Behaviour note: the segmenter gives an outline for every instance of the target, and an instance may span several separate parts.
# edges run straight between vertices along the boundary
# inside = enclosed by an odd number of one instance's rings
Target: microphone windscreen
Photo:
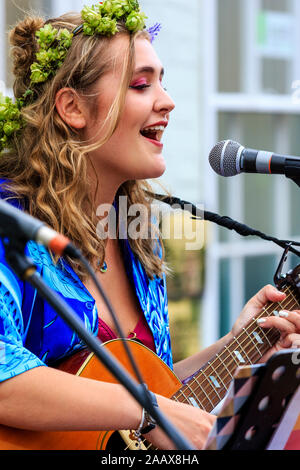
[[[234,176],[240,173],[240,164],[238,156],[241,148],[243,147],[237,142],[230,140],[220,142],[214,146],[210,153],[209,158],[209,162],[212,168],[217,174],[221,176],[228,177]]]

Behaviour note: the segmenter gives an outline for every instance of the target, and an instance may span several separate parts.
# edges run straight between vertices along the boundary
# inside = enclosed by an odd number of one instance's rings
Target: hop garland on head
[[[47,24],[36,33],[38,45],[39,45],[39,51],[36,55],[37,61],[32,64],[31,69],[31,84],[43,83],[51,77],[55,75],[56,71],[61,67],[72,44],[73,34],[66,29],[58,30],[54,28],[49,24]]]
[[[90,7],[85,6],[81,13],[84,22],[83,29],[83,33],[90,36],[97,34],[108,35],[115,35],[118,31],[117,24],[118,20],[124,19],[126,27],[130,32],[134,33],[145,28],[145,20],[148,18],[141,11],[137,0],[107,0],[97,5]]]
[[[28,99],[34,96],[33,90],[34,86],[45,82],[56,74],[57,70],[62,66],[70,48],[74,37],[81,32],[87,36],[99,35],[112,36],[118,32],[118,21],[124,21],[126,27],[131,34],[145,29],[145,21],[147,17],[141,10],[137,0],[106,0],[96,5],[90,7],[85,6],[81,13],[83,24],[78,27],[72,32],[65,29],[58,30],[48,23],[36,33],[39,50],[36,55],[36,60],[31,66],[30,84],[28,89],[20,99],[17,99],[15,103],[9,98],[5,97],[0,93],[0,153],[6,148],[11,146],[15,134],[26,124],[22,118],[21,113],[21,109],[28,103]],[[158,31],[157,24],[155,31],[148,30],[153,40]]]
[[[21,100],[17,100],[16,103],[13,103],[12,98],[6,97],[0,92],[0,152],[1,152],[10,145],[11,140],[14,134],[22,128],[23,123],[20,110],[23,104]]]

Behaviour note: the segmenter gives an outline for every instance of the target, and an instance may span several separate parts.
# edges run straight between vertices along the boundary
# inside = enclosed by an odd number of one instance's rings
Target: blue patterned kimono
[[[7,264],[2,243],[0,241],[0,382],[6,380],[39,366],[48,366],[82,349],[84,345],[78,337],[57,314],[36,292],[30,285],[19,280]],[[132,252],[128,240],[121,241],[126,269],[154,338],[157,355],[171,368],[173,367],[171,350],[169,326],[167,293],[165,276],[150,280],[140,262]],[[26,246],[26,254],[35,264],[44,281],[60,296],[64,299],[82,320],[89,331],[96,335],[98,331],[98,313],[95,301],[68,263],[62,261],[59,265],[55,266],[47,249],[31,241]]]

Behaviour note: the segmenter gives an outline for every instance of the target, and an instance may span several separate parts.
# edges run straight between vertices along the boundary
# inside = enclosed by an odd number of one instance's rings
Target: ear
[[[73,128],[78,129],[83,129],[87,124],[85,115],[84,110],[83,104],[78,95],[73,89],[69,88],[62,88],[56,95],[56,108],[60,116],[66,124]]]

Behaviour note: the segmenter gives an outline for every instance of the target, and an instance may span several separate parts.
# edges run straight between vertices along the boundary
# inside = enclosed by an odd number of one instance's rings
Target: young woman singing
[[[148,229],[152,223],[150,207],[152,203],[150,180],[161,177],[166,170],[162,139],[167,128],[174,103],[163,87],[164,70],[151,42],[151,37],[144,27],[144,16],[135,0],[106,2],[91,8],[85,8],[81,14],[68,14],[46,22],[38,17],[27,17],[10,32],[15,76],[14,92],[17,106],[3,98],[0,114],[7,110],[1,136],[2,155],[0,161],[1,197],[67,236],[83,253],[97,272],[99,279],[113,306],[125,336],[138,339],[151,349],[183,380],[199,369],[240,331],[254,315],[259,313],[268,301],[282,301],[286,296],[271,286],[265,287],[248,303],[228,335],[209,348],[177,364],[173,364],[169,328],[164,251],[160,234],[154,237],[120,237],[121,226],[116,227],[117,237],[99,238],[97,210],[107,204],[118,211],[120,197],[126,197],[129,205],[140,204],[148,210]],[[119,430],[136,430],[144,427],[142,408],[122,386],[71,375],[54,368],[54,364],[76,352],[84,346],[50,306],[39,297],[33,289],[18,279],[7,264],[1,244],[0,277],[0,424],[13,428],[38,431]],[[117,337],[115,326],[104,302],[96,290],[84,267],[70,259],[57,260],[44,248],[30,241],[26,249],[44,280],[65,299],[92,332],[104,342]],[[173,424],[198,449],[202,449],[216,417],[197,408],[156,395],[158,405]],[[300,313],[293,311],[284,316],[268,318],[260,327],[275,327],[282,331],[281,339],[263,359],[267,359],[276,349],[289,348],[300,336]],[[162,449],[168,449],[174,446],[157,426],[145,436],[149,442]]]

